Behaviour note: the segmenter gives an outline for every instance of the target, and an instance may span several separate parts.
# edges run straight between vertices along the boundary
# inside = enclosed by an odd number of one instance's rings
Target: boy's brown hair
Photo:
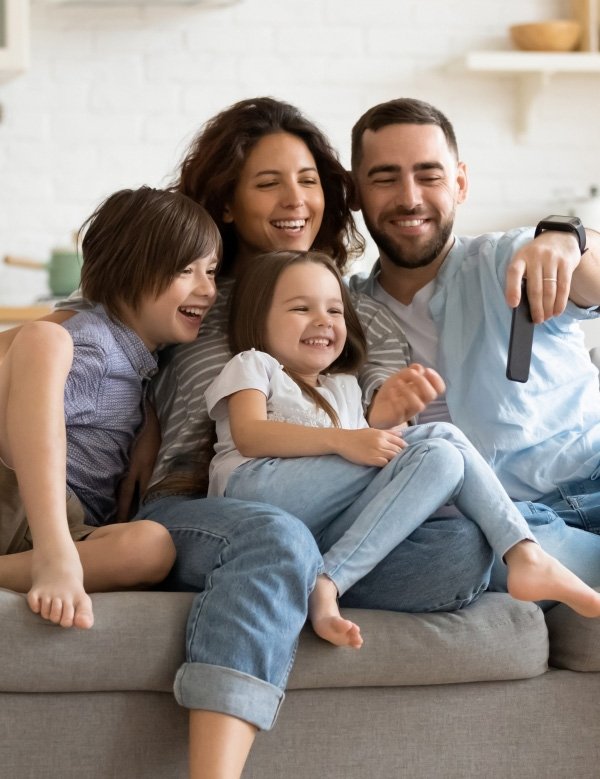
[[[229,319],[229,339],[230,349],[234,354],[253,349],[268,352],[266,334],[266,324],[277,282],[283,272],[290,266],[302,263],[320,264],[328,269],[339,282],[347,331],[346,344],[341,354],[327,370],[333,373],[356,373],[366,359],[367,348],[365,335],[346,286],[334,262],[324,253],[313,251],[279,251],[259,255],[243,268],[235,283],[230,300]],[[339,426],[339,419],[330,404],[312,387],[286,368],[287,373],[316,404],[326,412],[335,426]]]
[[[119,318],[123,305],[136,310],[145,295],[158,296],[167,288],[176,275],[185,269],[193,260],[213,255],[220,259],[222,249],[220,234],[214,222],[203,207],[181,193],[155,189],[145,186],[135,190],[127,189],[121,190],[108,197],[82,225],[80,233],[84,233],[82,244],[83,260],[81,278],[81,290],[85,298],[93,302],[102,304],[110,315]]]

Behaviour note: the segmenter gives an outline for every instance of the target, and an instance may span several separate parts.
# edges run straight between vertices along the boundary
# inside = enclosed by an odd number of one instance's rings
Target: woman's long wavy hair
[[[300,264],[314,264],[323,266],[334,275],[340,287],[347,333],[346,343],[342,352],[328,368],[330,373],[356,373],[365,361],[367,350],[365,335],[345,284],[336,265],[326,254],[313,251],[280,251],[258,255],[251,264],[242,269],[233,288],[229,312],[229,344],[233,354],[253,349],[268,352],[267,320],[271,306],[276,285],[283,272],[289,267]],[[329,416],[334,426],[340,427],[339,419],[334,409],[318,391],[303,380],[294,372],[284,365],[286,372],[309,398]]]
[[[351,208],[354,197],[352,178],[342,165],[337,154],[321,130],[292,105],[269,97],[260,97],[240,101],[217,114],[206,123],[192,142],[181,165],[179,177],[171,186],[202,204],[217,224],[223,240],[223,261],[220,272],[224,275],[230,274],[237,252],[238,244],[235,226],[223,221],[224,210],[231,203],[243,167],[252,149],[262,137],[276,133],[289,133],[303,140],[315,160],[324,194],[325,206],[322,223],[312,248],[330,256],[343,273],[350,259],[363,253],[365,244],[356,227]]]

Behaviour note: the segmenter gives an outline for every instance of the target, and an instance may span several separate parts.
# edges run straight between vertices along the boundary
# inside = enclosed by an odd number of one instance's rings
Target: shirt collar
[[[94,311],[103,316],[111,333],[127,357],[136,373],[143,379],[148,379],[154,376],[157,372],[157,357],[152,353],[148,349],[139,336],[132,330],[116,319],[112,319],[107,313],[102,305],[99,304],[94,307]]]

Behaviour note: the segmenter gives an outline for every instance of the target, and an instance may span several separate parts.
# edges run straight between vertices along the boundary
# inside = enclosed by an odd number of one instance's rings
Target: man
[[[533,241],[530,228],[469,238],[456,237],[452,231],[456,207],[465,201],[468,190],[467,169],[459,159],[454,129],[442,113],[420,100],[398,99],[373,107],[360,118],[352,132],[352,165],[358,200],[368,229],[380,249],[380,258],[367,278],[353,277],[350,287],[367,293],[390,308],[401,322],[417,362],[440,371],[448,390],[422,412],[419,422],[446,419],[458,425],[486,457],[513,499],[547,504],[575,528],[600,532],[600,407],[597,372],[589,360],[577,322],[598,315],[596,308],[600,303],[600,236],[592,231],[577,231],[577,224],[553,225]],[[521,507],[538,535],[548,539],[547,547],[589,583],[600,584],[600,538],[571,530],[543,508],[528,503]],[[519,301],[524,276],[533,319],[536,323],[530,379],[527,383],[510,382],[505,375],[511,310]]]

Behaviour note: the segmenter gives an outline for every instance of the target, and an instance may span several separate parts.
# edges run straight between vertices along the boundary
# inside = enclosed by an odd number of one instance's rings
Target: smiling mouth
[[[200,322],[205,311],[204,309],[199,307],[182,306],[178,308],[178,311],[191,321]]]
[[[305,227],[307,223],[307,219],[296,219],[292,220],[274,220],[270,222],[276,229],[290,231],[295,232],[299,232]]]
[[[310,338],[306,339],[303,339],[301,343],[311,346],[328,347],[334,344],[333,343],[332,339],[322,338]]]
[[[410,219],[406,218],[402,219],[398,218],[394,218],[390,220],[393,225],[402,228],[418,227],[424,224],[427,220],[424,218],[412,218]]]

